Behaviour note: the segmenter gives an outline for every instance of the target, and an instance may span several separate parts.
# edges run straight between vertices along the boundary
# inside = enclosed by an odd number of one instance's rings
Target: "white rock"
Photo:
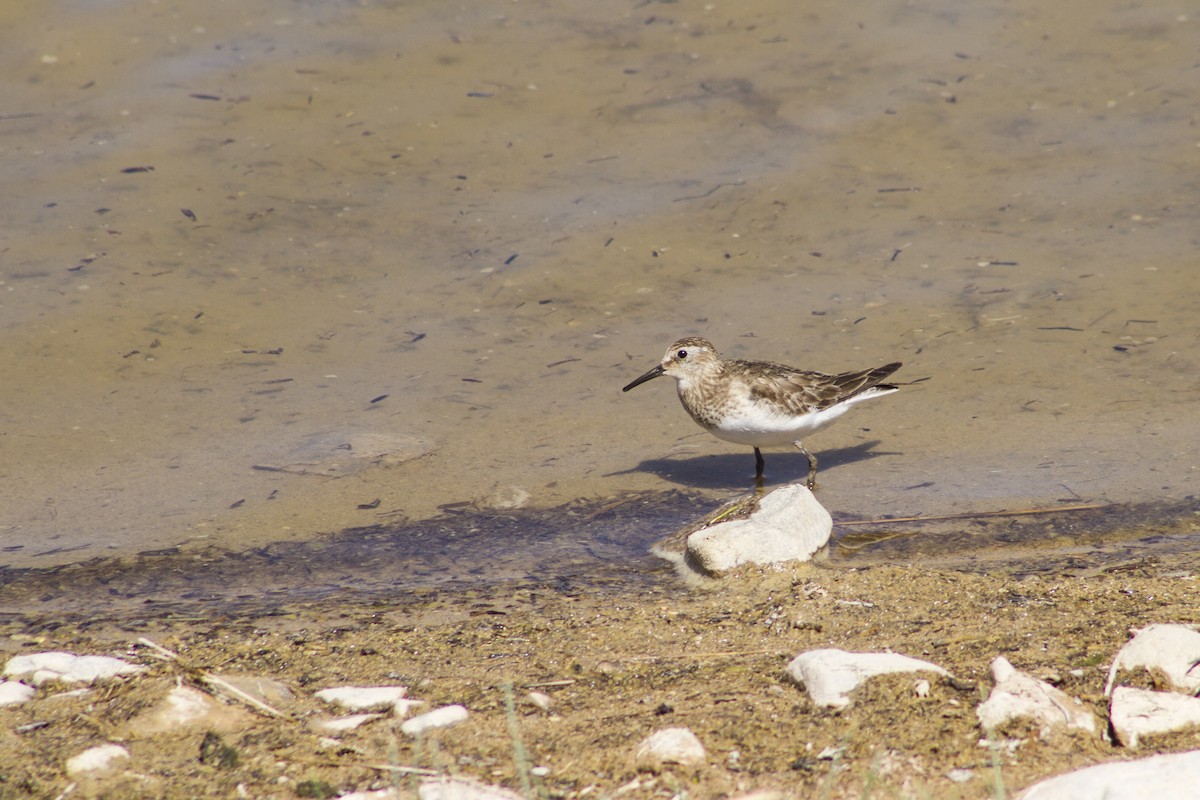
[[[14,705],[26,702],[34,696],[35,692],[34,688],[18,681],[2,681],[0,684],[0,706]]]
[[[990,666],[995,684],[987,700],[980,704],[976,710],[978,719],[985,730],[991,730],[1013,719],[1029,719],[1040,725],[1042,737],[1048,735],[1052,729],[1062,726],[1092,733],[1096,732],[1096,720],[1094,714],[1064,692],[1049,684],[1017,670],[1003,657],[997,657]]]
[[[318,730],[333,733],[340,733],[355,729],[366,723],[382,717],[382,714],[373,713],[360,714],[316,721],[312,723],[314,728]]]
[[[889,673],[929,671],[945,676],[950,674],[940,666],[918,659],[891,653],[851,653],[839,649],[831,648],[808,651],[795,657],[787,667],[787,674],[798,684],[804,686],[813,702],[820,706],[840,708],[850,705],[849,693],[870,677]]]
[[[41,670],[47,670],[62,673],[67,672],[78,656],[69,652],[54,651],[13,656],[6,663],[3,674],[7,676],[22,676]]]
[[[524,800],[520,794],[504,788],[481,783],[467,778],[444,776],[423,779],[418,786],[418,800]]]
[[[438,708],[405,721],[401,726],[401,731],[407,735],[416,736],[433,729],[450,726],[465,721],[468,717],[468,711],[464,706],[455,704]]]
[[[191,731],[201,727],[221,733],[232,732],[246,728],[254,722],[250,713],[239,708],[218,701],[206,694],[190,687],[177,685],[168,692],[159,703],[130,720],[123,728],[124,733],[133,737],[155,736],[163,734],[190,735]]]
[[[114,657],[90,655],[78,656],[66,672],[61,674],[59,679],[65,682],[92,683],[98,680],[124,675],[138,674],[146,671],[145,667],[134,665]]]
[[[770,565],[792,561],[804,561],[828,542],[832,529],[832,517],[804,485],[794,484],[780,488],[759,499],[759,508],[748,518],[719,523],[687,536],[686,562],[708,575],[720,575],[742,564]]]
[[[114,767],[118,762],[129,758],[129,753],[124,747],[114,744],[107,744],[88,749],[69,759],[66,764],[67,775],[75,776],[85,773],[105,771]]]
[[[1140,736],[1164,733],[1200,725],[1200,699],[1172,692],[1159,692],[1129,687],[1118,687],[1113,691],[1110,707],[1110,721],[1119,743],[1128,748],[1137,748]]]
[[[701,766],[706,760],[706,751],[699,739],[687,728],[674,727],[657,731],[644,739],[637,745],[634,755],[636,766],[645,769],[656,770],[667,764],[676,764],[684,766]]]
[[[1111,695],[1118,673],[1123,670],[1157,667],[1168,676],[1177,690],[1193,695],[1200,687],[1200,668],[1192,669],[1200,659],[1200,633],[1188,626],[1173,624],[1153,624],[1142,629],[1120,649],[1110,669],[1105,689],[1105,695]]]
[[[316,692],[315,696],[319,699],[354,711],[364,711],[383,710],[403,699],[408,687],[401,686],[379,687],[358,687],[347,686],[326,689]],[[417,701],[406,701],[411,703]]]
[[[44,652],[13,657],[5,664],[4,675],[14,677],[29,676],[36,686],[51,680],[60,680],[66,682],[91,683],[97,680],[117,676],[144,672],[145,668],[113,657],[92,655],[80,656],[65,652]]]
[[[1200,750],[1166,755],[1158,755],[1140,760],[1097,765],[1047,779],[1027,788],[1017,796],[1015,800],[1144,800],[1150,798],[1170,799],[1196,797],[1196,788],[1200,783]]]

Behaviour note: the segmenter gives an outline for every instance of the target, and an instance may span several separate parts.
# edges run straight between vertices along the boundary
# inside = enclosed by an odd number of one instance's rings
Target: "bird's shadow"
[[[751,447],[737,452],[675,459],[646,459],[635,467],[617,474],[636,472],[647,472],[672,482],[697,488],[722,489],[743,485],[752,486],[754,481],[755,459]],[[764,476],[767,484],[781,484],[802,481],[808,476],[808,461],[800,451],[770,450],[763,453],[766,466]],[[897,453],[889,451],[873,451],[880,441],[875,440],[848,447],[814,451],[819,461],[818,483],[825,472],[843,465]]]

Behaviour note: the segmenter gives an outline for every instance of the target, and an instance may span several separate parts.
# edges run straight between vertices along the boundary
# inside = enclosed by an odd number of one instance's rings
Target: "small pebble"
[[[531,691],[526,696],[526,700],[531,704],[543,711],[548,711],[551,707],[553,702],[550,696],[544,693],[535,691]]]
[[[970,780],[974,777],[974,771],[966,768],[956,768],[950,770],[947,774],[947,778],[951,781],[957,783],[964,783]]]

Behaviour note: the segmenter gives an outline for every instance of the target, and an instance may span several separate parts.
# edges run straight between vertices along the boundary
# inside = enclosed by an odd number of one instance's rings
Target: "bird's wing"
[[[899,362],[879,367],[833,375],[814,371],[800,370],[780,365],[757,362],[753,371],[743,373],[749,384],[751,397],[782,403],[792,412],[798,414],[828,408],[871,388],[891,389],[896,387],[880,382],[902,366]]]

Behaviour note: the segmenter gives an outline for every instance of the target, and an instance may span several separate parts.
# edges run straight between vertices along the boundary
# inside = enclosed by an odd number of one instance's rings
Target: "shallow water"
[[[931,378],[854,412],[808,444],[822,457],[821,501],[837,514],[867,517],[1035,507],[1059,502],[1178,503],[1195,491],[1200,419],[1196,414],[1200,142],[1192,97],[1196,22],[1176,8],[1109,3],[902,4],[690,3],[333,4],[11,3],[0,38],[7,99],[0,117],[0,180],[7,192],[0,290],[4,392],[0,547],[8,567],[40,567],[165,549],[257,547],[371,525],[430,520],[446,509],[545,509],[637,491],[684,490],[712,500],[747,487],[753,455],[703,434],[680,409],[666,380],[620,394],[679,335],[704,334],[727,354],[838,372],[902,359],[901,379]],[[767,453],[768,479],[779,484],[803,476],[802,456]],[[494,554],[483,544],[445,569],[484,570]]]

